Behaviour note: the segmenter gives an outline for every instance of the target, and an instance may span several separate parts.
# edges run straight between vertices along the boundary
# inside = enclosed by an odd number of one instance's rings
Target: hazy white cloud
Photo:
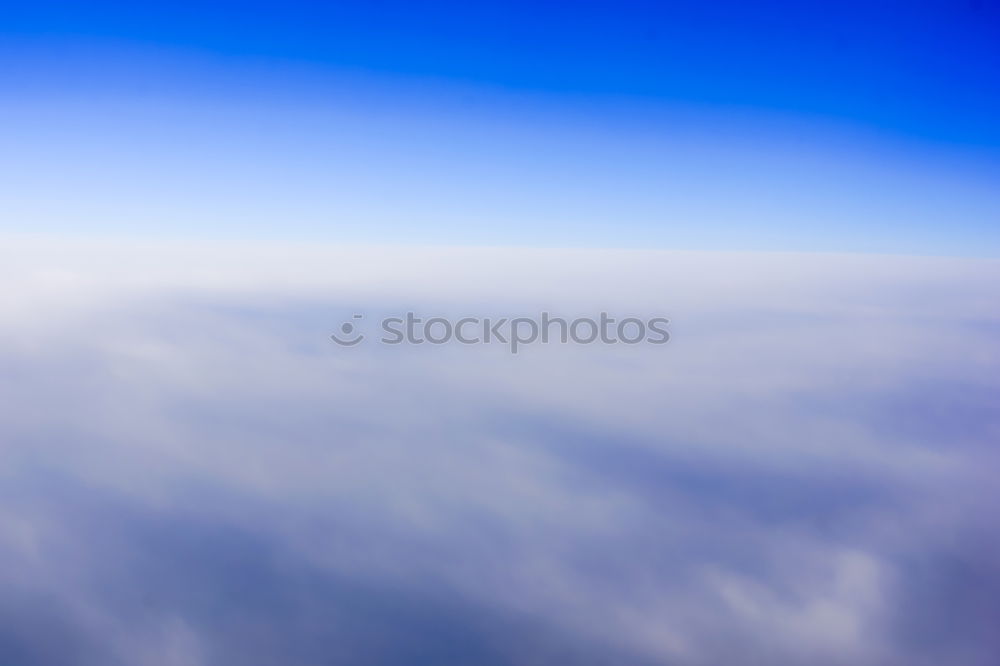
[[[545,663],[989,664],[999,646],[990,628],[1000,616],[1000,532],[991,522],[998,433],[998,262],[865,256],[419,248],[229,247],[83,242],[22,238],[4,243],[0,365],[0,508],[1,662],[82,664]],[[663,347],[531,346],[514,357],[498,346],[336,347],[326,337],[353,313],[396,313],[409,309],[429,314],[532,315],[538,312],[670,316],[673,340]]]

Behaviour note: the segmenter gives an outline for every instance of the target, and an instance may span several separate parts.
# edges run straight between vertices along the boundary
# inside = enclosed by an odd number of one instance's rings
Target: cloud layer
[[[1000,532],[991,513],[1000,498],[993,479],[999,438],[998,262],[868,256],[456,249],[158,246],[24,239],[4,242],[0,355],[0,662],[32,665],[370,664],[989,664],[1000,651]],[[408,309],[434,314],[597,313],[671,317],[673,340],[666,346],[534,346],[513,357],[501,347],[336,347],[326,337],[355,312],[400,312]]]

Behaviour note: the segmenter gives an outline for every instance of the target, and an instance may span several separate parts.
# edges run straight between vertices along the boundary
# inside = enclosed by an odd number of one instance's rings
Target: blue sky
[[[810,3],[522,3],[212,3],[5,4],[0,49],[3,230],[19,232],[457,244],[848,251],[997,256],[1000,242],[1000,6],[992,0],[968,3],[842,3],[822,9]]]
[[[1000,381],[1000,88],[1000,0],[942,3],[455,4],[45,3],[0,4],[0,665],[33,666],[272,666],[276,664],[774,664],[778,666],[994,666],[1000,650],[1000,530],[996,520]],[[378,319],[410,313],[430,317],[669,317],[670,345],[506,345],[376,344]],[[366,341],[342,348],[329,336],[355,320]]]

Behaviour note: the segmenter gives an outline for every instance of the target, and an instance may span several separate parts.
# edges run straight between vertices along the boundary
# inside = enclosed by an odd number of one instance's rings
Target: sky
[[[621,665],[995,666],[1000,649],[1000,526],[997,521],[1000,426],[1000,5],[997,0],[888,3],[456,3],[0,2],[0,663],[20,666]],[[410,313],[425,319],[604,318],[667,322],[666,343],[494,343],[380,344],[377,321]]]
[[[139,237],[243,238],[422,244],[858,252],[995,257],[1000,249],[1000,6],[993,0],[938,3],[630,3],[5,3],[0,38],[0,186],[5,203],[0,225],[4,232]]]

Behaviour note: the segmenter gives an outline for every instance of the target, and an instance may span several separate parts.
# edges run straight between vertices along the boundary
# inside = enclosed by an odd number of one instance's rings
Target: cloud
[[[550,663],[988,664],[997,652],[1000,531],[993,525],[997,373],[997,262],[883,257],[415,248],[214,247],[13,239],[5,247],[5,314],[0,324],[0,587],[0,660],[21,664],[105,664]],[[498,347],[336,347],[326,338],[351,312],[396,312],[406,308],[437,314],[610,311],[671,316],[673,339],[666,347],[534,346],[513,357]]]

